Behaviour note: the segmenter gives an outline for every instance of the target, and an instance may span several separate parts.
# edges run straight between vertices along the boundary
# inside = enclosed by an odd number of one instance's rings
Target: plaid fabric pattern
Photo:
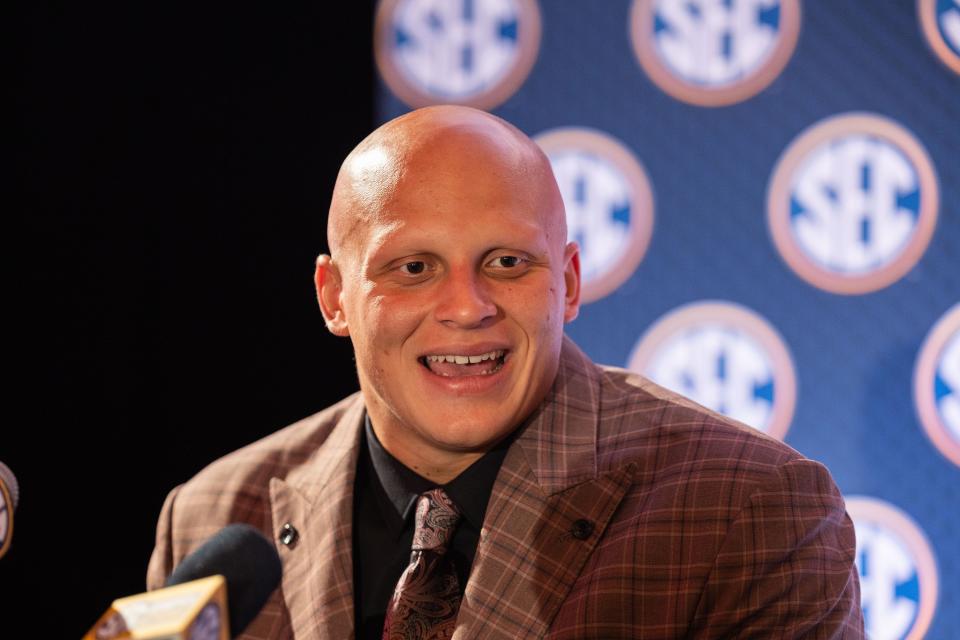
[[[863,638],[853,528],[829,471],[772,438],[707,410],[630,372],[595,366],[571,341],[564,341],[560,371],[550,395],[523,428],[506,456],[492,493],[474,563],[461,606],[454,638],[512,639],[659,638]],[[216,462],[169,495],[159,519],[156,545],[148,572],[148,588],[157,588],[180,559],[229,522],[249,522],[273,539],[286,522],[301,533],[295,546],[277,545],[284,563],[283,583],[242,637],[247,640],[350,638],[353,634],[351,519],[353,485],[363,414],[362,397],[358,394]]]

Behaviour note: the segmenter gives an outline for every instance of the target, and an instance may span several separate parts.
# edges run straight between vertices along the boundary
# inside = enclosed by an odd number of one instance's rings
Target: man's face
[[[376,198],[376,210],[353,233],[353,249],[342,261],[335,257],[340,271],[339,307],[355,351],[360,381],[375,430],[389,451],[407,464],[481,453],[514,429],[540,403],[555,378],[564,323],[577,315],[579,270],[576,248],[563,237],[562,206],[548,171],[519,171],[482,144],[472,148],[469,140],[436,145],[429,153],[403,159],[404,176]]]

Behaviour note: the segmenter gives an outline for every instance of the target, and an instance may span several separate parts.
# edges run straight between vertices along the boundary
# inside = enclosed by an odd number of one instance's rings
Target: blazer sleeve
[[[733,522],[712,567],[689,634],[691,638],[864,638],[857,572],[855,566],[855,533],[841,496],[827,469],[817,462],[801,459],[780,465],[768,481],[759,484]]]
[[[172,518],[173,504],[182,485],[173,489],[168,495],[161,510],[156,530],[156,537],[155,546],[150,559],[147,571],[146,584],[148,591],[163,587],[167,578],[173,570],[173,551]]]

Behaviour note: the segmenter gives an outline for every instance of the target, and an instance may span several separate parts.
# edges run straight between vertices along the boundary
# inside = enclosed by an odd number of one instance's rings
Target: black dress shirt
[[[376,436],[367,417],[364,436],[365,443],[361,445],[355,482],[353,535],[354,593],[356,636],[358,640],[381,639],[386,609],[397,582],[409,563],[414,529],[414,514],[417,497],[422,493],[439,486],[406,467],[383,448]],[[441,485],[463,514],[447,551],[457,572],[462,596],[474,557],[485,512],[493,486],[511,439],[507,438],[448,483]]]

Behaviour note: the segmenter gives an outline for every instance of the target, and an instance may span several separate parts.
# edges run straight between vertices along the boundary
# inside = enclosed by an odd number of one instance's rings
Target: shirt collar
[[[385,449],[377,439],[368,415],[365,420],[365,434],[372,467],[396,515],[406,522],[411,516],[416,504],[417,496],[439,485],[421,476],[404,465]],[[489,499],[499,470],[513,437],[512,435],[499,443],[455,478],[442,486],[454,503],[459,507],[464,517],[479,531],[481,527]]]

